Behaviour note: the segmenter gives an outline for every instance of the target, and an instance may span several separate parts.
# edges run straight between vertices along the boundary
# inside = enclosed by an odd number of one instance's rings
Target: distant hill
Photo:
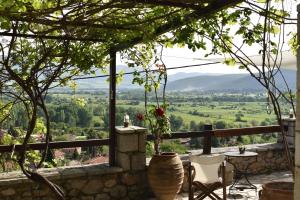
[[[260,91],[264,88],[252,77],[248,74],[231,74],[229,75],[203,75],[192,77],[177,80],[169,82],[167,86],[167,90],[176,91],[189,91],[193,90],[206,91],[238,91]],[[292,90],[296,91],[296,71],[292,70],[282,70],[284,76],[288,84]],[[279,88],[284,88],[284,81],[278,74],[275,78]]]
[[[109,87],[109,83],[107,81],[108,77],[103,77],[99,78],[87,79],[77,80],[76,82],[78,86],[78,90],[91,90],[104,89]],[[132,84],[133,76],[134,75],[128,74],[123,76],[123,80],[122,81],[117,87],[119,89],[134,89],[141,88],[140,86],[136,84]],[[168,76],[168,82],[170,82],[186,78],[188,78],[202,75],[206,75],[202,73],[188,73],[181,72]],[[120,65],[118,66],[117,67],[117,71],[121,71],[122,70],[126,72],[132,72],[133,70],[124,65]],[[105,75],[98,72],[96,72],[96,76],[101,75]]]
[[[179,72],[168,76],[167,90],[172,91],[189,91],[193,90],[206,91],[217,91],[215,92],[234,91],[238,92],[241,91],[262,91],[263,89],[257,81],[248,74],[207,74],[199,72],[187,73],[183,72]],[[87,79],[77,80],[78,90],[90,91],[109,88],[108,77],[100,77],[102,78]],[[117,89],[138,89],[142,87],[132,83],[133,76],[130,74],[128,75],[124,75],[121,83],[117,87]],[[287,82],[292,90],[296,90],[296,71],[292,70],[282,70]],[[131,72],[131,69],[124,65],[117,66],[117,71],[122,70],[126,72]],[[283,79],[276,83],[282,88],[284,84],[283,83]],[[68,87],[54,89],[57,90],[69,90]],[[96,75],[104,75],[97,72]]]

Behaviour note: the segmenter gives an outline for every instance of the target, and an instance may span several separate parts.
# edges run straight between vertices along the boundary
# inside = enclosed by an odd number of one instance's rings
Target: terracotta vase
[[[148,175],[148,179],[150,187],[155,195],[159,200],[174,200],[182,185],[184,176],[184,172],[182,162],[179,157],[176,153],[161,153],[163,154],[153,156],[149,164],[148,171],[147,170]]]
[[[294,183],[292,182],[271,182],[263,185],[262,188],[263,188],[259,193],[260,200],[293,200],[293,195]]]

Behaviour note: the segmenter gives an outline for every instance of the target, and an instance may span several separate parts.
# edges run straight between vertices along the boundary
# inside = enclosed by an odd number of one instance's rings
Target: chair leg
[[[199,182],[195,182],[197,183],[194,183],[196,188],[200,189],[201,193],[196,196],[195,200],[202,200],[206,197],[208,196],[212,199],[214,200],[214,199],[210,194],[211,191],[210,188],[209,188],[201,183]]]
[[[223,200],[221,198],[214,193],[206,194],[202,193],[201,195],[197,196],[198,197],[194,200],[203,200],[207,197],[208,197],[212,200]]]
[[[212,197],[213,195],[216,200],[221,200],[223,199],[219,197],[216,193],[212,192],[211,195],[212,193]]]
[[[222,165],[222,181],[223,195],[223,200],[226,200],[227,199],[226,192],[226,178],[225,174],[226,170],[225,162],[223,162]]]
[[[224,183],[223,188],[223,200],[226,200],[227,198],[226,189],[226,185]]]
[[[215,193],[214,192],[215,189],[219,188],[219,187],[221,183],[215,183],[209,186],[209,187],[199,182],[195,182],[197,183],[194,183],[196,188],[199,188],[201,192],[195,199],[196,200],[202,200],[206,198],[206,197],[210,197],[210,199],[215,200],[222,200],[222,198],[221,198]]]
[[[189,200],[193,200],[194,198],[194,193],[192,185],[192,169],[191,162],[189,162],[188,165],[188,185],[189,189],[188,187],[189,195]]]
[[[191,190],[189,192],[189,198],[187,199],[191,200],[194,200],[194,191],[192,187]]]

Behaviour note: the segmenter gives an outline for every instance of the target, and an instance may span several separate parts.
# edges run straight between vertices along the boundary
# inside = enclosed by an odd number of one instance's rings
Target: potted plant
[[[174,152],[160,152],[160,142],[161,144],[163,134],[168,134],[170,131],[170,126],[169,119],[166,113],[166,109],[167,105],[163,104],[160,105],[157,100],[156,105],[152,105],[146,106],[147,111],[145,118],[140,114],[137,115],[137,118],[141,120],[146,119],[148,123],[150,130],[153,135],[154,139],[154,154],[152,157],[147,171],[148,179],[150,187],[157,198],[163,200],[171,200],[175,199],[176,195],[179,191],[183,182],[184,173],[183,166],[181,160],[178,155]]]
[[[145,115],[141,114],[136,115],[138,120],[144,120],[150,131],[153,135],[154,141],[154,154],[149,164],[147,172],[149,185],[156,197],[161,200],[174,200],[183,183],[184,173],[182,162],[178,155],[174,152],[161,152],[160,147],[164,134],[170,134],[170,125],[169,118],[167,114],[167,105],[165,91],[166,88],[167,78],[166,68],[164,64],[155,64],[155,69],[147,70],[146,68],[146,74],[142,79],[139,75],[135,77],[133,82],[143,83],[145,88]],[[148,102],[148,96],[151,91],[155,98],[154,102]],[[163,86],[162,90],[159,89],[161,82]]]
[[[159,101],[156,101],[156,105],[150,105],[145,108],[149,110],[146,113],[146,119],[149,123],[150,130],[154,137],[154,154],[149,164],[148,171],[147,170],[149,184],[152,190],[158,199],[165,200],[171,200],[175,199],[176,195],[179,191],[183,182],[184,172],[182,162],[178,155],[174,152],[160,152],[160,142],[161,144],[163,134],[167,134],[170,133],[170,126],[169,119],[166,112],[167,105],[163,99],[163,104],[159,104]]]

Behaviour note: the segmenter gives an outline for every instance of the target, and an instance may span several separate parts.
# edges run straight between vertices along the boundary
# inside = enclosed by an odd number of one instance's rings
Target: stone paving
[[[265,174],[252,176],[249,177],[250,182],[254,184],[257,188],[258,192],[261,188],[262,184],[267,182],[280,180],[281,181],[292,181],[292,175],[289,171],[286,171],[282,172],[277,172],[269,174]],[[228,200],[238,199],[243,200],[259,200],[258,193],[255,192],[255,190],[246,190],[242,191],[236,190],[238,191],[233,191],[232,190],[231,195],[226,196]],[[188,200],[188,194],[179,194],[176,200]],[[222,197],[222,190],[220,189],[215,192],[218,194]],[[155,198],[151,198],[148,200],[155,200]],[[227,195],[228,193],[229,185],[227,188]],[[210,198],[205,198],[205,200],[210,200]]]

